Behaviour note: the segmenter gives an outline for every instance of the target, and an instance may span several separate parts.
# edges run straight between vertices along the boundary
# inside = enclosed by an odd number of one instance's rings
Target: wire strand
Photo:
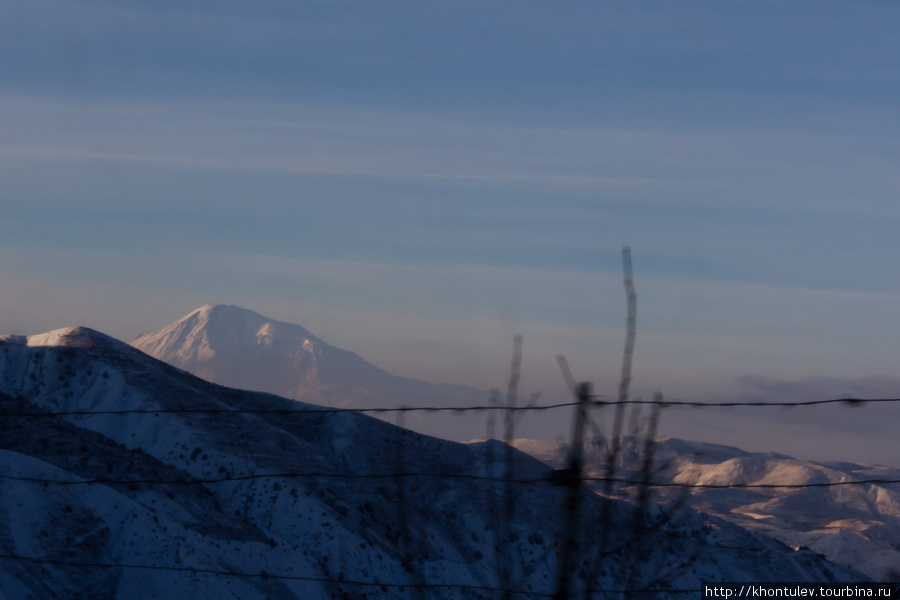
[[[200,485],[268,479],[303,479],[308,478],[353,480],[404,479],[439,479],[521,484],[549,483],[557,485],[561,480],[557,473],[563,473],[567,470],[559,470],[542,477],[522,478],[495,477],[469,474],[403,472],[399,473],[365,474],[322,472],[301,472],[267,473],[206,478],[174,479],[132,479],[98,478],[75,480],[16,476],[0,474],[0,480],[16,481],[70,486],[75,485]],[[611,477],[594,477],[584,476],[579,479],[583,482],[598,482],[645,486],[657,488],[714,489],[774,489],[778,488],[795,489],[820,488],[881,484],[900,484],[900,479],[876,478],[835,482],[803,483],[750,483],[708,484],[673,482],[648,482],[642,479]]]
[[[276,409],[263,408],[251,409],[205,408],[165,409],[82,410],[68,411],[0,412],[0,417],[16,417],[39,418],[58,416],[81,416],[147,414],[244,414],[307,415],[352,413],[454,412],[454,413],[495,411],[542,411],[577,406],[579,402],[565,402],[547,405],[504,406],[500,405],[477,405],[458,407],[443,406],[348,408]],[[704,408],[747,407],[788,407],[811,406],[830,404],[844,404],[850,406],[859,406],[871,403],[900,403],[900,398],[840,398],[819,400],[788,402],[754,401],[711,402],[682,400],[642,400],[638,399],[618,400],[602,400],[603,396],[591,396],[590,405],[596,407],[630,405],[657,405],[661,407],[676,407],[680,406]]]

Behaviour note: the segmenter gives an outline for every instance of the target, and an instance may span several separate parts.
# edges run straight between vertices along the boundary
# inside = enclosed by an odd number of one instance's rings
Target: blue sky
[[[294,323],[397,374],[488,387],[504,385],[513,335],[525,334],[525,391],[540,390],[548,400],[564,393],[553,356],[565,353],[579,379],[594,379],[600,392],[615,392],[625,313],[619,251],[627,243],[633,249],[639,308],[634,392],[709,399],[790,392],[839,396],[861,390],[898,397],[900,257],[900,118],[900,51],[895,44],[900,8],[889,2],[304,2],[0,0],[0,332],[30,333],[82,323],[124,339],[161,327],[206,302],[234,303]],[[711,417],[708,425],[673,414],[668,434],[728,440],[800,454],[820,454],[823,425],[801,414],[790,432],[759,434],[784,425],[784,417]],[[855,452],[886,419],[864,418],[837,452]],[[900,449],[885,439],[882,449],[865,456],[900,465]],[[760,419],[754,434],[739,434],[746,419]]]

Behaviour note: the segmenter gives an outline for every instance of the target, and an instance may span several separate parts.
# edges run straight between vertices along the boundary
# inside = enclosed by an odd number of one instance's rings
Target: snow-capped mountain
[[[98,598],[239,599],[486,598],[510,588],[537,595],[554,594],[561,547],[566,489],[550,482],[546,465],[513,450],[512,494],[498,477],[505,474],[506,447],[495,442],[461,445],[411,432],[357,413],[324,408],[267,394],[227,388],[202,380],[93,330],[70,328],[37,336],[0,339],[0,599]],[[663,587],[697,590],[701,581],[857,581],[862,575],[720,520],[683,508],[664,519],[665,507],[641,513],[646,527],[637,529],[634,505],[582,492],[578,552],[572,578],[576,590]]]
[[[466,406],[486,403],[487,393],[463,385],[435,384],[393,375],[371,364],[355,353],[329,345],[299,325],[272,320],[252,311],[235,306],[210,304],[195,310],[181,319],[157,331],[139,336],[130,344],[149,355],[212,382],[236,388],[269,392],[284,397],[336,407],[369,408],[405,405]],[[444,427],[436,420],[415,428],[439,436]]]
[[[695,488],[685,500],[690,506],[707,514],[715,515],[753,531],[770,536],[794,547],[807,547],[835,561],[849,565],[877,580],[894,580],[900,572],[900,484],[867,483],[863,484],[800,488],[746,487],[733,489]],[[654,482],[716,486],[740,485],[745,486],[824,484],[876,479],[900,481],[900,469],[869,465],[801,460],[775,453],[752,453],[733,447],[670,438],[661,440],[655,446]],[[517,440],[516,447],[551,465],[564,465],[565,449],[556,444],[534,440]],[[626,479],[636,478],[643,441],[626,437],[617,464],[617,474]],[[587,475],[597,477],[606,473],[606,440],[598,439],[589,445]],[[683,491],[676,488],[661,488],[657,491],[661,498],[672,499]]]

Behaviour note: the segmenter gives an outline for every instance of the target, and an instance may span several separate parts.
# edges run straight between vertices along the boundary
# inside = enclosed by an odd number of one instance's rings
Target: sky
[[[862,394],[900,398],[900,352],[900,201],[900,51],[896,43],[900,7],[890,2],[472,2],[0,0],[0,333],[30,334],[81,324],[125,340],[156,330],[208,302],[235,304],[305,328],[395,374],[486,388],[505,386],[514,335],[524,335],[523,393],[540,392],[547,402],[567,396],[555,356],[565,355],[577,380],[593,380],[597,393],[616,394],[626,315],[620,249],[631,246],[639,302],[633,392],[647,399],[656,391],[679,399],[817,399]],[[900,408],[869,406],[859,409],[666,412],[660,433],[816,458],[870,460],[900,466],[900,445],[891,436]],[[528,433],[547,435],[537,422]]]

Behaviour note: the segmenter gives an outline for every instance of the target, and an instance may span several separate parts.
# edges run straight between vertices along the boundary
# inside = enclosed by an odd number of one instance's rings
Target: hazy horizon
[[[797,458],[824,461],[853,461],[894,466],[895,443],[891,435],[892,424],[898,413],[894,402],[859,404],[846,403],[808,407],[731,407],[699,409],[690,407],[667,407],[662,414],[658,437],[673,437],[739,447],[746,451],[783,453]],[[737,401],[793,402],[848,398],[885,398],[900,385],[900,379],[888,377],[871,377],[854,380],[822,377],[791,381],[748,375],[723,384],[710,394],[667,393],[664,399],[714,402]],[[539,393],[538,403],[543,405],[571,401],[560,374],[554,374],[525,351],[519,397],[520,404]],[[521,414],[515,436],[568,443],[574,408],[561,407],[552,411]],[[471,386],[484,391],[485,405],[493,388],[505,394],[512,347],[506,358],[506,370],[498,368],[494,380],[480,386],[471,382],[427,378],[418,373],[395,372],[375,355],[362,354],[361,358],[396,375],[436,383],[449,383]],[[483,439],[486,433],[485,417],[444,413],[441,422],[447,425],[438,436],[460,441]],[[610,435],[613,409],[593,408],[591,413],[594,424],[588,435]],[[594,392],[614,399],[619,379],[591,380]],[[419,413],[409,413],[403,423],[417,430]],[[426,402],[414,405],[388,401],[384,407],[431,405]],[[648,386],[634,381],[631,390],[648,391]],[[632,392],[631,398],[649,399],[651,395]],[[261,384],[248,388],[277,392]],[[342,346],[343,350],[356,351],[352,346]],[[495,429],[495,436],[502,437],[502,431]],[[648,413],[645,407],[642,417],[645,422]],[[380,417],[393,422],[394,416]],[[629,410],[628,423],[634,422]],[[120,338],[129,343],[133,337]]]

